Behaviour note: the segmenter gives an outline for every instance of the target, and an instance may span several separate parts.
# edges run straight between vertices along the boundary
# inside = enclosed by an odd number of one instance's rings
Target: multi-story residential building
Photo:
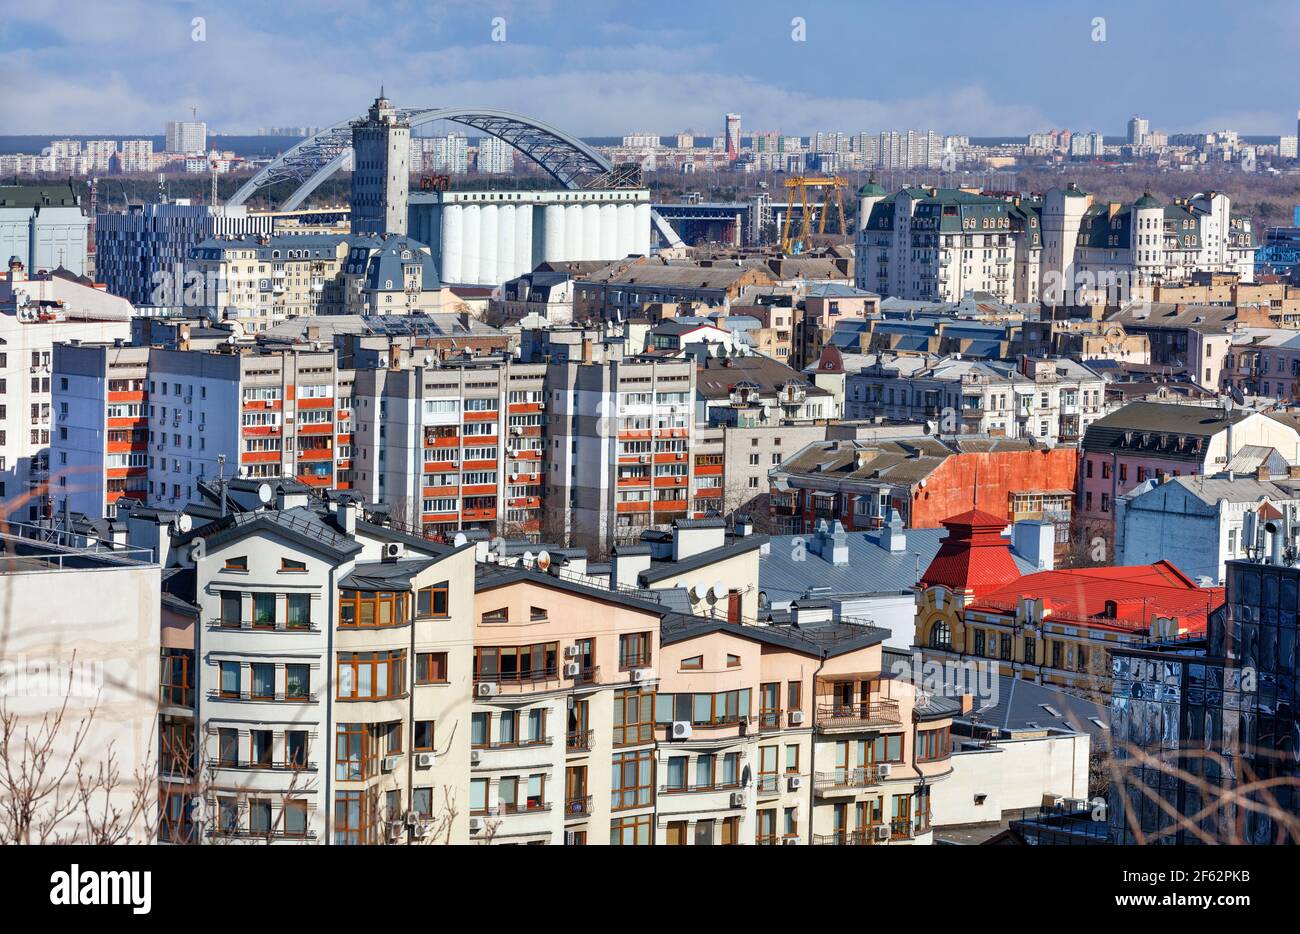
[[[353,168],[351,184],[351,222],[353,234],[380,236],[388,233],[405,235],[407,230],[407,206],[410,170],[410,126],[381,93],[368,110],[367,117],[352,123]]]
[[[205,152],[207,148],[207,123],[196,121],[170,121],[166,123],[165,142],[165,148],[167,152],[184,154]]]
[[[1080,546],[1080,557],[1092,562],[1110,563],[1114,556],[1116,499],[1151,477],[1215,474],[1227,469],[1228,465],[1247,445],[1275,449],[1289,463],[1300,462],[1300,433],[1288,420],[1239,408],[1220,408],[1178,403],[1134,402],[1092,423],[1087,430],[1080,447],[1076,510],[1076,538]]]
[[[801,374],[782,363],[761,355],[747,354],[738,356],[707,356],[699,359],[696,380],[698,403],[696,417],[712,426],[724,425],[742,428],[831,421],[840,417],[840,408],[833,394],[812,383]]]
[[[504,141],[492,136],[486,136],[479,139],[475,164],[479,174],[508,174],[514,171],[514,148]]]
[[[700,302],[712,308],[729,309],[747,286],[770,286],[774,283],[769,272],[758,267],[716,266],[704,267],[680,264],[667,264],[655,259],[627,263],[618,263],[575,283],[574,318],[581,319],[625,321],[639,316],[646,305],[660,303]]]
[[[50,450],[62,410],[53,398],[59,387],[52,367],[55,351],[62,341],[125,341],[131,337],[131,304],[62,271],[29,277],[21,262],[11,258],[6,277],[0,281],[0,501],[4,517],[31,522],[47,514],[59,489],[98,481],[97,477],[71,474],[57,458],[52,460]]]
[[[972,433],[1015,438],[1032,438],[1042,443],[1074,442],[1081,438],[1089,425],[1107,412],[1104,377],[1069,358],[1022,358],[1017,362],[970,360],[959,354],[936,361],[903,376],[879,357],[868,367],[847,377],[846,395],[853,401],[850,418],[884,417],[907,422],[932,422],[942,434]]]
[[[725,516],[740,512],[765,525],[768,517],[769,471],[808,444],[826,438],[827,427],[823,424],[781,422],[767,425],[722,425],[697,428],[695,445],[692,453],[697,512]]]
[[[337,367],[334,350],[277,349],[225,346],[216,352],[150,348],[144,360],[135,348],[59,345],[53,401],[60,429],[51,446],[52,462],[71,479],[51,490],[54,506],[100,516],[125,493],[152,505],[179,509],[196,497],[199,483],[220,478],[295,478],[316,489],[348,489],[352,486],[353,371]]]
[[[184,274],[193,247],[212,238],[243,235],[270,235],[274,222],[272,215],[252,213],[244,206],[194,205],[183,199],[171,203],[131,205],[125,213],[99,213],[95,220],[96,278],[104,283],[110,293],[129,299],[136,306],[180,306],[184,304],[185,281]]]
[[[0,185],[0,259],[16,258],[31,272],[55,270],[60,267],[78,276],[87,274],[88,235],[90,220],[81,210],[79,197],[70,183],[65,186]]]
[[[6,734],[6,813],[1,832],[10,844],[103,843],[153,843],[154,726],[157,716],[160,568],[148,551],[93,543],[48,528],[7,521],[0,533],[5,559],[0,562],[0,606],[4,606],[0,667]]]
[[[879,312],[881,296],[838,283],[820,283],[807,288],[796,314],[792,340],[793,358],[787,361],[794,368],[801,369],[816,361],[830,341],[841,322],[867,319]]]
[[[1109,842],[1117,844],[1284,844],[1296,842],[1297,774],[1292,740],[1300,726],[1289,690],[1293,678],[1297,587],[1300,575],[1277,543],[1266,549],[1269,559],[1228,561],[1224,602],[1210,616],[1204,638],[1116,649],[1110,666],[1114,687],[1110,706],[1119,779],[1111,784],[1107,810]]]
[[[1000,517],[974,510],[944,520],[948,535],[921,578],[917,595],[915,645],[921,647],[927,661],[982,661],[995,665],[1000,675],[1054,685],[1100,697],[1110,692],[1110,653],[1115,647],[1145,643],[1152,639],[1204,633],[1208,614],[1223,601],[1221,588],[1202,588],[1166,560],[1150,565],[1041,571],[1022,576],[1001,533],[1006,524]]]
[[[949,516],[978,507],[1001,517],[1004,526],[1025,519],[1046,520],[1055,525],[1058,550],[1067,546],[1074,486],[1078,475],[1078,452],[1072,447],[1046,447],[1019,439],[920,436],[871,441],[836,439],[812,443],[770,471],[772,521],[780,532],[803,535],[815,529],[820,521],[840,521],[847,530],[878,529],[887,523],[892,508],[907,528],[937,528]]]
[[[380,315],[425,314],[441,310],[448,296],[443,290],[430,248],[407,237],[387,235],[375,241],[350,244],[344,268],[344,297],[348,312],[365,315]]]
[[[1034,357],[1066,357],[1082,363],[1094,360],[1111,361],[1126,364],[1147,365],[1151,363],[1151,339],[1146,333],[1129,333],[1121,322],[1086,319],[1067,319],[1055,320],[1025,321],[1016,331],[1010,345],[1010,354]]]
[[[859,193],[860,226],[857,238],[856,287],[883,295],[930,301],[958,301],[970,292],[984,292],[1003,301],[1021,300],[1013,289],[1012,264],[1017,260],[1011,213],[1015,206],[1009,201],[956,189],[909,187],[887,197],[880,186],[870,182]]]
[[[1117,564],[1134,564],[1168,559],[1190,577],[1223,583],[1228,561],[1253,558],[1267,553],[1262,532],[1269,521],[1281,521],[1300,510],[1300,480],[1292,478],[1288,463],[1274,449],[1245,449],[1227,465],[1230,470],[1210,476],[1181,476],[1163,482],[1160,476],[1150,477],[1115,500],[1115,553]],[[1284,545],[1295,547],[1294,536]]]

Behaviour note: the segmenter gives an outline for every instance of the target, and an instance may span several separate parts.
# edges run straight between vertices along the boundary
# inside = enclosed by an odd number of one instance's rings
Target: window
[[[273,763],[272,759],[273,747],[273,732],[269,730],[251,730],[250,735],[250,765],[258,767],[270,767]]]
[[[702,655],[698,655],[689,658],[683,659],[680,666],[682,670],[701,670],[703,667],[703,659]]]
[[[291,769],[303,769],[308,766],[307,751],[308,732],[300,730],[287,730],[285,734],[285,765]]]
[[[305,664],[287,664],[285,668],[286,672],[286,699],[291,701],[295,700],[304,701],[310,699],[310,666]]]
[[[280,571],[283,572],[304,572],[307,570],[305,561],[299,561],[282,557]]]
[[[231,557],[227,558],[224,564],[224,570],[243,571],[248,571],[247,556],[239,556],[237,557]]]
[[[730,668],[741,667],[741,659],[739,655],[729,654],[726,657],[726,667]]]
[[[299,593],[286,594],[286,612],[285,629],[309,629],[311,625],[311,594]]]
[[[633,817],[620,817],[611,821],[610,844],[624,846],[641,846],[652,845],[652,819],[650,815],[640,815]]]
[[[492,647],[476,647],[474,651],[474,680],[504,683],[524,683],[555,678],[557,674],[558,642],[550,642],[526,646]]]
[[[427,787],[423,788],[416,788],[412,790],[412,810],[421,818],[426,819],[432,816],[432,788]]]
[[[614,700],[613,741],[615,745],[628,745],[650,742],[653,738],[653,729],[655,696],[653,692],[634,689],[616,691]]]
[[[620,670],[626,671],[634,668],[650,666],[651,662],[651,633],[622,634],[619,638],[619,658]]]
[[[238,731],[233,728],[218,728],[217,732],[218,754],[218,761],[220,765],[233,767],[239,765],[238,744]]]
[[[434,751],[435,721],[427,720],[414,722],[413,743],[413,751],[420,752]]]
[[[256,700],[264,700],[275,699],[275,665],[266,663],[255,663],[250,666],[251,670],[252,682],[251,697]]]
[[[642,750],[615,754],[612,761],[611,809],[615,811],[647,806],[653,803],[653,788],[654,756],[651,750]]]
[[[227,698],[238,698],[241,693],[241,667],[239,662],[224,661],[220,663],[220,696]]]
[[[916,757],[917,761],[928,761],[946,758],[949,754],[950,748],[950,729],[945,727],[940,729],[918,731],[916,743],[917,744]]]
[[[930,647],[942,649],[951,649],[951,631],[947,622],[942,620],[938,620],[931,629],[930,640]]]
[[[286,799],[283,806],[283,828],[285,836],[302,837],[307,836],[307,801],[300,799]]]
[[[408,621],[408,594],[389,592],[364,592],[344,589],[339,591],[339,626],[345,628],[370,628],[400,625]]]
[[[253,593],[253,628],[269,629],[275,627],[276,594],[271,593]]]
[[[353,653],[339,653],[336,668],[337,699],[342,700],[365,700],[397,698],[405,695],[405,649],[385,652]]]
[[[416,684],[447,683],[447,653],[443,652],[436,653],[417,653]]]
[[[443,618],[449,616],[448,605],[448,585],[446,581],[432,586],[420,589],[417,596],[417,616],[421,618]]]
[[[375,840],[375,822],[377,807],[377,798],[375,792],[371,791],[338,791],[335,796],[334,837],[334,845],[352,845],[373,844]]]

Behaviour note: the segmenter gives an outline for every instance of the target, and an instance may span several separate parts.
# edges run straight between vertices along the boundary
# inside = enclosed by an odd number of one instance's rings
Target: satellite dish
[[[726,597],[727,593],[726,585],[722,582],[718,581],[709,589],[709,598],[710,602],[716,602]]]
[[[188,533],[191,529],[193,524],[191,516],[181,512],[176,521],[177,530],[182,534]]]
[[[423,362],[424,366],[429,367],[432,363],[433,359],[431,355],[425,355],[423,358]]]
[[[706,586],[701,582],[696,582],[690,585],[689,592],[691,599],[697,601],[703,598],[706,591]]]
[[[463,546],[469,541],[463,532],[457,532],[453,539],[453,545],[458,548]]]
[[[537,557],[536,563],[538,568],[543,571],[545,571],[549,569],[551,565],[551,558],[547,550],[542,550]]]
[[[526,550],[522,556],[522,562],[525,567],[531,567],[534,563],[534,556],[531,550]]]
[[[257,490],[259,501],[265,505],[270,503],[272,498],[272,487],[267,483],[261,483]]]

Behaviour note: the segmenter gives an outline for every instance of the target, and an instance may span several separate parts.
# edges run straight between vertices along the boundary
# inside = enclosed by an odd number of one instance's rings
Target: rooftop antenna
[[[225,454],[218,454],[217,458],[218,466],[218,483],[220,490],[220,515],[223,519],[227,514],[227,486],[224,480]]]

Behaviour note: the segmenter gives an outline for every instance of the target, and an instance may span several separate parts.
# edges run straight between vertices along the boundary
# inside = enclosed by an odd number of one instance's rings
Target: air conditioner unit
[[[745,807],[745,796],[744,792],[733,792],[730,796],[730,806],[734,808]]]
[[[471,817],[469,823],[469,829],[471,833],[475,833],[479,832],[483,829],[484,823],[483,819],[479,817]]]
[[[788,790],[793,791],[799,790],[802,786],[802,777],[797,775],[793,775],[788,777]]]
[[[655,676],[654,670],[650,668],[637,668],[632,670],[631,679],[634,682],[644,682],[654,680]]]
[[[789,713],[789,724],[792,726],[801,726],[804,722],[804,715],[802,711],[796,710]]]
[[[686,721],[672,721],[670,729],[670,738],[676,740],[685,740],[690,738],[692,734],[692,727],[690,722]]]
[[[481,758],[481,750],[471,750],[470,755],[470,759],[471,765],[479,765]]]
[[[651,459],[649,455],[641,455],[639,458],[639,463],[646,464],[650,463]]]
[[[880,764],[876,766],[877,774],[879,780],[886,780],[890,778],[892,767],[890,764]]]
[[[397,558],[402,555],[403,549],[401,543],[390,542],[383,545],[383,554],[385,558]]]
[[[497,684],[493,682],[482,682],[477,685],[476,691],[476,695],[480,697],[493,697],[497,696],[499,692],[499,688]]]
[[[536,404],[539,411],[544,411],[546,407],[546,403],[544,401],[540,401]]]
[[[782,839],[782,845],[798,845],[800,841],[797,837],[788,837]]]
[[[566,658],[577,658],[579,655],[579,647],[575,644],[573,645],[569,645],[565,647],[564,654]]]
[[[580,667],[578,663],[575,662],[565,663],[564,670],[564,676],[570,678],[576,678],[580,672]]]
[[[416,753],[415,764],[418,768],[429,768],[434,766],[436,761],[435,753],[429,752]]]
[[[890,828],[882,824],[872,827],[872,838],[876,841],[887,841],[890,836]]]
[[[401,763],[401,756],[391,755],[383,758],[381,765],[382,771],[387,772],[393,772]]]
[[[431,826],[428,822],[421,822],[413,825],[411,829],[412,836],[417,839],[425,838],[429,833]]]

